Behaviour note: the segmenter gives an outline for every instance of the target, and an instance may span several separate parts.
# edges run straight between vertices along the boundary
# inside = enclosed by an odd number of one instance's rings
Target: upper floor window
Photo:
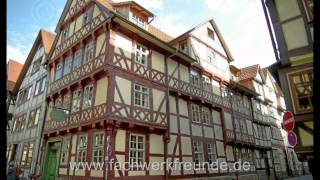
[[[72,62],[72,56],[68,56],[65,60],[64,62],[64,66],[63,75],[69,74],[71,72]]]
[[[41,64],[41,58],[37,59],[37,60],[33,62],[33,65],[31,73],[32,74],[37,73],[35,72],[39,71]]]
[[[196,165],[200,165],[200,163],[202,163],[204,159],[203,149],[202,144],[201,142],[195,141],[194,143],[193,141],[194,155],[194,161]]]
[[[92,7],[86,11],[83,16],[83,25],[85,25],[91,21],[92,20],[93,12],[93,8]]]
[[[211,143],[207,144],[208,159],[209,164],[211,164],[215,161],[216,157],[216,152],[215,145],[214,143]]]
[[[294,103],[296,112],[299,113],[309,112],[313,111],[313,70],[311,69],[309,70],[292,74],[289,74],[290,85]]]
[[[69,36],[69,26],[68,26],[64,28],[62,32],[62,41],[65,41]]]
[[[37,125],[38,123],[40,118],[41,108],[38,108],[30,112],[29,118],[28,127],[32,127]]]
[[[20,105],[24,103],[30,99],[31,98],[32,86],[33,85],[29,86],[29,87],[25,89],[20,91],[19,94],[18,99],[17,103],[18,101],[18,105]]]
[[[202,77],[202,81],[203,89],[209,92],[212,92],[212,87],[210,78],[207,76],[203,75]]]
[[[92,59],[93,61],[94,55],[94,42],[93,41],[89,42],[87,45],[86,43],[84,55],[83,64],[85,64],[91,61]]]
[[[69,159],[69,152],[71,139],[69,135],[68,137],[64,137],[62,141],[61,154],[60,164],[62,165],[66,165],[68,163]]]
[[[134,14],[132,14],[131,19],[132,22],[142,28],[145,28],[146,27],[145,24],[144,20],[141,18]]]
[[[37,95],[43,92],[44,92],[47,82],[47,76],[42,77],[44,78],[39,79],[36,83],[35,89],[35,93],[33,94]]]
[[[187,53],[188,51],[187,41],[182,41],[184,42],[180,42],[179,45],[179,49],[184,52]]]
[[[224,97],[228,97],[229,96],[228,93],[228,89],[224,87],[221,87],[221,96]]]
[[[71,112],[76,112],[80,110],[81,93],[81,91],[82,90],[78,89],[73,92],[72,101],[72,105]]]
[[[92,156],[93,162],[100,162],[100,163],[104,162],[104,133],[102,132],[98,132],[100,133],[95,133],[93,137],[93,152]]]
[[[145,153],[144,136],[142,135],[138,135],[132,134],[130,135],[129,150],[129,162],[131,166],[135,166],[142,165],[144,162],[145,157]]]
[[[76,51],[74,55],[73,69],[76,69],[80,67],[81,66],[82,54],[82,49],[80,49]]]
[[[71,93],[67,93],[63,95],[63,108],[69,110],[70,109],[71,101]],[[66,113],[68,112],[67,110]]]
[[[207,52],[207,58],[210,63],[212,63],[216,60],[216,56],[213,50],[208,49]]]
[[[213,30],[212,30],[208,28],[207,29],[208,37],[212,39],[213,41],[214,39],[214,34]]]
[[[86,86],[85,86],[84,90],[83,105],[83,109],[87,108],[92,106],[93,92],[93,84],[91,84]]]
[[[77,162],[86,162],[87,146],[87,135],[80,135],[78,139],[77,148]]]
[[[200,77],[198,72],[194,70],[191,70],[190,73],[191,83],[195,86],[200,87]]]
[[[61,61],[60,63],[57,64],[55,72],[55,81],[60,79],[62,76],[63,65]]]
[[[147,107],[149,107],[149,90],[148,88],[141,85],[135,84],[134,85],[134,102],[136,106]]]
[[[205,107],[202,107],[202,117],[203,123],[209,125],[210,124],[209,109]]]
[[[148,52],[146,48],[146,47],[143,46],[139,44],[137,44],[136,48],[135,57],[136,55],[135,61],[140,64],[147,66]]]
[[[201,115],[200,106],[195,104],[193,104],[191,105],[192,115],[192,121],[198,123],[202,122],[200,120]]]

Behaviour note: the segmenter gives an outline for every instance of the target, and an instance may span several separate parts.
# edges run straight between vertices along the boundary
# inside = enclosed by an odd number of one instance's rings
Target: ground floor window
[[[70,138],[71,139],[70,137],[64,137],[62,142],[61,155],[60,163],[61,165],[65,165],[68,164],[69,158],[70,140],[71,142]]]
[[[87,135],[85,134],[86,135],[81,135],[78,137],[77,150],[77,162],[86,162],[87,148]]]
[[[92,158],[94,162],[98,162],[102,163],[104,160],[104,133],[102,132],[98,132],[94,134],[93,139],[93,152],[92,156],[93,156]]]
[[[193,144],[194,152],[194,161],[196,165],[200,165],[200,163],[202,163],[204,158],[203,157],[203,150],[202,143],[197,141],[196,140]]]
[[[33,152],[34,142],[26,142],[23,144],[23,148],[22,155],[20,163],[21,167],[29,167],[31,166],[32,156]]]
[[[143,138],[146,138],[142,135],[131,134],[130,136],[129,143],[129,161],[131,166],[134,166],[139,165],[144,163],[145,157],[145,144],[144,146],[145,139]]]

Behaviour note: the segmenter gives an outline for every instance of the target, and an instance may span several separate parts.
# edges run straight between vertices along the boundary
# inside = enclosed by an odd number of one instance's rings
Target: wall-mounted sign
[[[289,131],[288,134],[288,142],[290,146],[295,147],[297,144],[297,138],[296,134],[292,131]]]
[[[292,131],[294,129],[295,123],[293,114],[289,111],[288,111],[284,113],[283,117],[283,121],[282,125],[283,129],[285,129],[287,131]]]
[[[65,121],[67,119],[67,115],[65,111],[60,109],[54,108],[52,108],[52,110],[50,114],[50,116],[51,120],[59,122]]]

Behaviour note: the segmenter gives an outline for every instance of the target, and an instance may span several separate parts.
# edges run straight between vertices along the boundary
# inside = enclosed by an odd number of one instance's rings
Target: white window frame
[[[55,75],[54,80],[56,81],[62,78],[63,64],[62,62],[59,62],[56,67],[55,70]]]
[[[144,46],[140,44],[138,44],[136,45],[135,56],[135,62],[142,65],[147,66],[148,64],[148,49]]]
[[[201,110],[201,115],[203,124],[208,125],[210,125],[211,124],[210,119],[210,112],[209,108],[205,107],[202,107]]]
[[[100,162],[100,163],[104,162],[104,151],[105,137],[105,133],[103,132],[95,132],[93,136],[93,138],[92,143],[93,141],[92,148],[92,161],[95,162]],[[98,137],[98,141],[97,143],[97,139]],[[99,142],[100,141],[102,142]]]
[[[87,134],[81,134],[83,135],[79,135],[77,142],[77,154],[76,158],[77,162],[86,162],[87,156],[87,145],[88,139]],[[82,138],[82,143],[81,141]]]
[[[142,164],[140,166],[138,158],[139,159],[140,159],[143,164],[145,161],[145,156],[146,151],[145,142],[145,137],[144,135],[136,134],[130,134],[129,139],[129,163],[130,167],[140,167]],[[139,148],[139,140],[138,142],[139,137],[142,138],[142,148]],[[133,160],[132,161],[131,154],[133,152],[135,152],[135,156]],[[135,141],[132,141],[132,137],[134,136],[135,138],[136,136]],[[142,157],[139,156],[139,152],[140,154],[142,151]],[[132,146],[133,144],[135,145],[134,147]],[[141,145],[141,142],[140,143]]]
[[[90,85],[86,85],[84,88],[83,99],[82,109],[86,109],[87,108],[92,107],[93,98],[94,90],[94,85],[92,84],[88,84]]]
[[[67,59],[64,60],[63,75],[63,76],[69,74],[71,72],[72,68],[72,58],[73,60],[72,55],[69,56],[65,58]]]
[[[85,46],[84,55],[83,61],[83,64],[86,64],[93,60],[95,55],[94,52],[95,54],[95,48],[94,41],[92,41],[88,42]]]
[[[80,66],[81,68],[82,59],[82,55],[83,51],[82,49],[78,49],[75,53],[73,59],[74,57],[73,61],[73,65],[72,66],[73,70],[78,69]]]
[[[65,136],[67,137],[64,137],[62,141],[61,152],[60,164],[63,165],[64,165],[68,164],[69,160],[69,152],[71,140],[71,137],[69,136]]]
[[[200,76],[199,72],[196,71],[192,69],[190,72],[190,76],[192,85],[197,86],[195,87],[200,87],[201,85]]]
[[[195,141],[193,142],[194,154],[194,162],[196,165],[197,166],[201,165],[204,161],[203,143],[199,141]]]
[[[217,158],[216,154],[215,143],[213,142],[209,143],[208,142],[207,146],[208,160],[209,164],[212,164]]]
[[[148,108],[149,106],[150,97],[149,93],[150,89],[149,88],[139,84],[135,84],[133,85],[134,91],[134,105],[140,107]]]
[[[81,102],[81,94],[82,94],[80,89],[76,89],[76,90],[72,92],[72,99],[71,108],[71,112],[76,112],[80,110]]]
[[[201,113],[200,106],[196,104],[191,104],[192,120],[192,122],[197,123],[201,123]]]

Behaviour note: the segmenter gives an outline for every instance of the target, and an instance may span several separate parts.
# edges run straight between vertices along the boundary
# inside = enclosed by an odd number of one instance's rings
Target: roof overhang
[[[260,95],[261,94],[259,94],[250,88],[249,88],[242,84],[232,80],[230,80],[230,88],[237,90],[239,90],[239,91],[244,93],[247,94],[254,96],[256,96],[256,97]]]

